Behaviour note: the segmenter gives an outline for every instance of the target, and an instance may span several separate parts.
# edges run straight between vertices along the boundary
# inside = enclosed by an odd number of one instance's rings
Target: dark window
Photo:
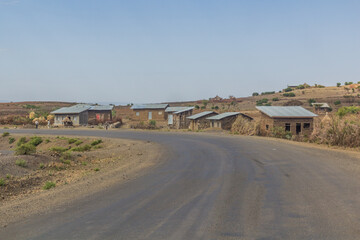
[[[304,123],[303,128],[306,129],[310,128],[310,123]]]
[[[301,123],[296,123],[296,134],[300,134],[301,132]]]
[[[285,131],[291,131],[291,124],[289,123],[285,123]]]
[[[269,130],[269,125],[266,125],[266,130]]]

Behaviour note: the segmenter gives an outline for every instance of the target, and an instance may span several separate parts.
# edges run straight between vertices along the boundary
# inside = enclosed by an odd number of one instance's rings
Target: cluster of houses
[[[143,122],[155,120],[158,125],[165,125],[173,129],[190,129],[194,131],[203,129],[212,128],[230,130],[234,122],[239,118],[243,118],[249,121],[253,121],[252,117],[240,112],[232,112],[218,113],[214,111],[205,111],[194,114],[194,107],[175,107],[168,104],[146,104],[142,105],[133,105],[131,108],[132,114],[131,121]],[[281,127],[295,135],[304,134],[310,135],[313,130],[314,119],[317,115],[300,106],[258,106],[257,109],[260,113],[261,117],[260,126],[262,132],[268,132],[275,127]],[[112,114],[113,106],[90,105],[86,104],[79,104],[74,106],[62,108],[50,113],[54,115],[54,125],[63,125],[66,118],[70,118],[74,125],[86,125],[90,123],[103,123],[112,121]]]
[[[238,117],[244,118],[249,121],[253,121],[253,118],[241,112],[227,112],[219,114],[213,111],[204,111],[193,115],[194,107],[171,107],[167,104],[146,104],[144,105],[135,105],[131,107],[134,113],[133,120],[140,121],[145,121],[154,120],[167,123],[170,128],[179,129],[186,129],[188,128],[194,131],[209,128],[215,128],[229,130]],[[275,127],[282,127],[293,134],[311,134],[313,130],[313,125],[314,119],[317,115],[300,106],[260,106],[256,108],[261,114],[261,130],[264,132],[268,132]]]

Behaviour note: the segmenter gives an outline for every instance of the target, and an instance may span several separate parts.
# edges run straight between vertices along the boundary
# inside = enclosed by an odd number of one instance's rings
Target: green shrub
[[[40,169],[44,169],[45,167],[46,166],[42,163],[40,163],[39,166]]]
[[[341,85],[341,83],[337,83],[337,87],[340,87]]]
[[[94,171],[100,171],[100,169],[99,168],[95,168]]]
[[[49,149],[50,151],[58,153],[62,153],[68,150],[68,148],[60,147],[53,147]]]
[[[302,85],[299,85],[295,88],[300,89],[305,89],[305,86],[301,84]]]
[[[17,146],[19,146],[26,143],[27,141],[26,137],[21,137],[17,143]]]
[[[259,93],[257,92],[255,92],[251,95],[254,96],[259,96]]]
[[[91,150],[91,146],[86,144],[87,145],[76,147],[71,149],[71,151],[82,152],[89,151]]]
[[[349,85],[353,84],[353,82],[345,82],[345,85]]]
[[[11,178],[11,175],[10,174],[6,174],[6,178],[9,179]]]
[[[277,138],[290,139],[291,139],[292,135],[291,132],[285,131],[286,130],[282,127],[273,127],[271,132],[273,137]]]
[[[275,91],[272,91],[268,92],[262,92],[261,95],[268,95],[275,94]]]
[[[314,99],[308,99],[308,102],[311,107],[312,105],[312,103],[316,103],[316,100]]]
[[[55,187],[57,185],[53,182],[49,181],[48,182],[47,181],[43,187],[44,190],[48,190]]]
[[[284,93],[283,96],[286,97],[295,97],[296,96],[295,93],[291,92],[289,93]]]
[[[340,102],[342,101],[338,100],[334,102],[334,105],[340,105],[342,103]]]
[[[11,144],[15,142],[15,138],[11,137],[10,137],[8,142],[10,143],[8,144]]]
[[[97,145],[92,148],[94,149],[99,149],[104,147],[101,145]]]
[[[70,144],[74,143],[78,141],[78,139],[70,138],[72,139],[68,139],[68,143]]]
[[[6,137],[10,135],[10,133],[8,132],[4,132],[2,135],[2,137]]]
[[[23,167],[27,167],[27,162],[26,161],[22,159],[17,159],[19,160],[16,160],[15,164],[18,166]]]
[[[49,140],[51,139],[46,139],[45,142],[46,143],[52,142]]]
[[[36,153],[36,147],[34,145],[27,143],[21,145],[16,147],[15,150],[15,154],[18,155],[29,155],[35,153]]]
[[[61,155],[61,159],[64,160],[71,160],[72,158],[72,156],[70,152],[66,151],[67,152],[62,152]]]
[[[279,101],[279,99],[280,98],[276,97],[271,100],[273,101]]]
[[[256,105],[258,106],[262,106],[263,104],[268,102],[268,99],[267,98],[263,98],[263,99],[256,101]]]
[[[154,120],[150,120],[149,122],[150,126],[151,126],[155,127],[156,125],[156,121]]]
[[[33,136],[35,137],[31,137],[29,142],[28,143],[33,145],[36,146],[37,146],[43,142],[42,138],[41,137]]]
[[[4,186],[6,184],[4,179],[2,178],[0,178],[0,186]]]
[[[103,142],[101,139],[100,139],[93,141],[91,144],[91,146],[95,146]]]
[[[195,105],[195,109],[199,109],[200,108],[199,105]]]
[[[342,117],[348,114],[356,114],[360,112],[360,107],[354,106],[350,106],[348,107],[343,107],[339,108],[336,114],[340,117]]]
[[[75,143],[76,146],[78,146],[82,144],[84,142],[80,140],[77,140]]]
[[[289,87],[285,89],[284,88],[284,92],[289,92],[293,91],[293,89]]]

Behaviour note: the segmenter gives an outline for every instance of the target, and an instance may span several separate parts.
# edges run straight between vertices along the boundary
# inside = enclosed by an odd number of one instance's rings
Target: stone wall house
[[[104,106],[100,105],[93,105],[88,111],[88,123],[90,124],[94,124],[110,122],[113,120],[112,115],[112,111],[114,107],[115,106],[109,105]]]
[[[317,117],[317,115],[307,110],[300,106],[258,106],[257,109],[261,112],[260,131],[265,134],[269,134],[275,127],[282,128],[286,131],[290,132],[294,135],[305,135],[309,136],[313,132],[314,126],[314,117]]]
[[[170,128],[179,129],[184,129],[189,127],[190,121],[190,120],[186,118],[190,116],[193,114],[194,107],[169,107],[164,111],[167,113],[168,121],[168,125]]]
[[[206,118],[218,115],[218,113],[211,111],[204,111],[191,116],[187,117],[190,121],[189,128],[190,129],[193,131],[195,131],[205,129],[210,127],[210,121],[206,119]]]
[[[87,104],[78,104],[73,106],[61,108],[50,113],[54,116],[54,125],[59,126],[63,125],[63,120],[69,117],[74,126],[85,125],[89,124],[89,120],[93,118],[107,121],[112,119],[111,114],[112,106],[93,105]]]
[[[328,105],[330,104],[324,103],[313,103],[311,105],[314,107],[314,111],[317,113],[321,113],[319,114],[323,113],[330,112],[332,111],[332,108]]]
[[[75,106],[61,108],[50,113],[55,116],[54,117],[54,125],[59,126],[63,125],[63,120],[67,118],[67,117],[70,118],[73,123],[74,126],[85,125],[87,125],[88,121],[88,110],[92,106],[83,104],[79,104],[77,105],[73,105]]]
[[[214,116],[206,118],[206,119],[210,121],[210,128],[219,128],[225,130],[230,130],[233,124],[236,120],[239,115],[246,118],[250,120],[254,120],[251,117],[246,115],[239,112],[227,112]]]
[[[146,122],[152,120],[163,122],[167,121],[167,114],[164,110],[170,105],[166,104],[145,104],[143,105],[133,105],[131,108],[133,112],[131,119],[135,121],[141,121]]]

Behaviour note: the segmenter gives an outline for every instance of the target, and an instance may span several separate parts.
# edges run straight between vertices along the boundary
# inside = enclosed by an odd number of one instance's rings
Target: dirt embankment
[[[40,136],[34,138],[34,136],[12,135],[4,137],[0,136],[0,216],[0,225],[4,227],[9,223],[35,213],[47,212],[55,206],[61,205],[89,195],[104,188],[127,181],[135,177],[159,162],[161,151],[159,145],[149,142],[116,139],[68,137],[54,136]],[[28,144],[33,139],[41,138],[41,143],[36,146],[36,152],[29,155],[17,155],[15,150],[19,144],[20,139],[25,137]]]

